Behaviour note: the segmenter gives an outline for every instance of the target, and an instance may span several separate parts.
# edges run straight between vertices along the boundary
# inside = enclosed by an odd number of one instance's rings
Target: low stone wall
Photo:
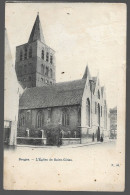
[[[61,138],[61,141],[62,145],[69,145],[76,144],[80,144],[80,138]]]
[[[81,138],[81,144],[89,143],[92,142],[92,138]],[[96,139],[95,138],[95,140],[96,140]]]
[[[46,145],[46,138],[35,138],[31,137],[33,138],[29,137],[17,137],[17,144],[20,145],[20,144],[23,145]]]

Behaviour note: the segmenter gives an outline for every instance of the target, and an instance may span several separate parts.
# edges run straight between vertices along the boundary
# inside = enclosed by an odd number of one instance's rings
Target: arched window
[[[23,114],[22,121],[22,126],[26,125],[25,124],[25,116]]]
[[[32,58],[32,47],[30,47],[29,52],[29,58]]]
[[[43,49],[41,53],[41,57],[44,61],[44,50]]]
[[[67,112],[63,112],[62,115],[62,125],[64,126],[68,126],[70,122],[70,120],[69,113]]]
[[[100,93],[98,89],[98,99],[100,99]]]
[[[21,49],[20,54],[20,61],[22,61],[23,57],[23,53]]]
[[[101,107],[101,118],[102,116],[102,105]]]
[[[95,102],[95,115],[97,112],[97,102]]]
[[[98,102],[98,107],[97,105],[98,111],[97,115],[98,119],[98,123],[100,127],[100,104]]]
[[[48,71],[49,71],[47,66],[46,69],[46,76],[48,76]]]
[[[42,112],[38,112],[37,117],[37,127],[40,128],[43,126],[44,120],[43,113]]]
[[[45,68],[43,64],[41,64],[41,73],[44,74],[44,70]]]
[[[105,104],[104,107],[104,129],[107,129],[107,109]]]
[[[29,121],[30,119],[30,111],[28,110],[26,114],[26,120]]]
[[[86,105],[86,115],[87,119],[86,117],[87,122],[87,126],[90,126],[90,102],[89,98],[87,98]]]
[[[50,63],[53,64],[53,56],[51,54],[50,59]]]
[[[25,125],[25,118],[24,114],[21,114],[19,120],[19,125],[20,127]]]
[[[52,73],[52,69],[50,69],[50,75],[51,79],[53,75]]]
[[[49,57],[49,53],[47,51],[46,56],[46,60],[48,63]]]
[[[24,59],[27,59],[27,48],[25,47]]]

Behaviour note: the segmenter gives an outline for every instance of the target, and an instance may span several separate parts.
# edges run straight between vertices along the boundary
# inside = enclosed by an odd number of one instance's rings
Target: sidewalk
[[[112,140],[106,140],[108,141],[100,142],[91,142],[82,144],[70,145],[60,146],[60,148],[66,148],[64,147],[69,148],[71,148],[69,147],[74,148],[81,147],[93,145],[107,143],[111,141]]]
[[[43,144],[43,146],[37,145],[18,145],[15,147],[23,147],[38,148],[61,148],[59,149],[68,148],[74,148],[87,146],[92,145],[100,144],[107,143],[112,141],[114,140],[107,140],[103,142],[92,142],[81,144],[77,144],[73,145],[75,144],[70,145],[66,145],[58,147],[59,146],[46,146],[48,145],[44,146]]]

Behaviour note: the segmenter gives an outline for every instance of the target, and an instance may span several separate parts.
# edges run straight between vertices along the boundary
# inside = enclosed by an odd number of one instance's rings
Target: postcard
[[[126,4],[122,3],[48,3],[16,2],[8,3],[7,1],[5,12],[5,38],[4,105],[4,170],[3,181],[5,190],[48,190],[71,191],[125,191],[125,131],[126,67]]]

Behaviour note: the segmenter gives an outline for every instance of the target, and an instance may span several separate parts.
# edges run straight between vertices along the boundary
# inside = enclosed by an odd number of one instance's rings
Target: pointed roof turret
[[[45,43],[43,34],[41,25],[39,17],[39,13],[38,13],[33,27],[29,38],[29,42],[28,40],[29,43],[37,40],[42,41],[40,42]]]
[[[87,64],[83,77],[82,78],[82,79],[86,79],[88,76],[91,77],[90,74],[89,69]]]

